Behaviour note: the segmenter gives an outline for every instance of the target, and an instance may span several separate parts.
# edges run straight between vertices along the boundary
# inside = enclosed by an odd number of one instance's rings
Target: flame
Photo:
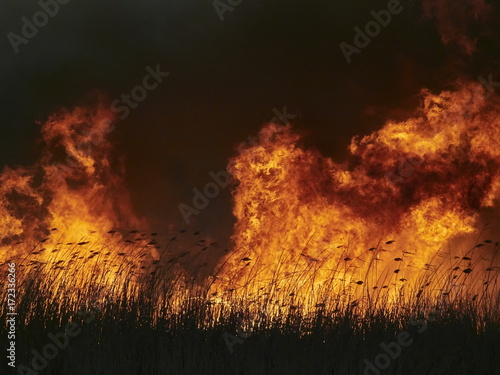
[[[40,161],[28,168],[5,168],[0,175],[0,259],[29,258],[32,265],[52,263],[65,270],[67,275],[72,275],[71,282],[77,286],[93,279],[96,272],[114,264],[118,270],[126,268],[126,272],[105,272],[106,276],[99,282],[109,286],[115,283],[119,274],[129,277],[130,267],[137,267],[128,260],[124,253],[129,257],[141,247],[117,245],[123,240],[120,231],[146,227],[146,222],[135,215],[129,195],[123,180],[123,168],[121,162],[113,157],[113,149],[107,135],[113,130],[114,113],[101,104],[90,107],[77,107],[71,110],[61,109],[44,123],[41,128],[43,150]],[[84,253],[82,245],[87,245],[85,252],[90,249],[92,253]],[[69,282],[68,278],[63,278],[60,282]]]
[[[424,292],[431,297],[448,296],[466,285],[469,292],[476,293],[497,282],[499,266],[496,255],[499,243],[489,240],[478,243],[489,215],[498,221],[500,189],[500,130],[499,103],[486,97],[484,87],[469,82],[456,91],[444,91],[437,95],[423,89],[422,104],[414,116],[403,122],[388,121],[382,129],[366,136],[353,138],[348,148],[350,158],[344,163],[338,163],[314,150],[301,147],[301,136],[288,125],[269,124],[261,129],[259,143],[244,149],[230,162],[229,170],[237,184],[233,193],[236,222],[233,235],[234,249],[223,258],[208,283],[192,289],[193,294],[207,286],[214,301],[225,302],[224,295],[242,295],[249,303],[263,297],[279,306],[300,304],[307,309],[328,302],[347,304],[382,300],[394,303],[417,298]],[[147,222],[135,215],[129,194],[124,183],[122,162],[115,157],[108,135],[113,129],[114,114],[102,103],[95,106],[62,109],[48,119],[41,127],[43,149],[40,161],[30,167],[5,168],[0,175],[0,259],[29,259],[26,269],[47,265],[52,291],[76,289],[70,297],[77,303],[82,294],[75,291],[83,288],[104,287],[107,295],[124,293],[136,297],[141,275],[152,274],[166,266],[171,275],[162,275],[156,288],[159,308],[170,298],[180,310],[182,298],[190,298],[184,272],[176,266],[188,251],[161,262],[156,240],[148,240],[148,233],[129,228],[147,228]]]
[[[101,232],[119,229],[141,227],[145,225],[134,213],[128,192],[124,187],[123,176],[115,171],[124,172],[119,162],[111,160],[112,146],[106,138],[110,130],[111,119],[115,119],[112,112],[104,108],[99,108],[91,114],[87,108],[77,108],[70,112],[66,111],[50,118],[45,124],[42,130],[43,140],[49,146],[48,151],[61,147],[66,154],[66,163],[62,165],[56,162],[52,151],[46,152],[42,160],[42,164],[45,177],[43,190],[52,192],[52,198],[48,208],[51,218],[50,225],[60,229],[74,238],[86,236],[89,232],[96,228]]]
[[[259,296],[263,290],[276,290],[283,301],[289,294],[307,301],[314,295],[326,297],[346,293],[352,300],[386,288],[389,297],[400,296],[402,290],[421,287],[426,270],[431,272],[433,287],[441,293],[462,281],[469,274],[466,254],[475,258],[493,260],[492,247],[479,245],[466,253],[465,247],[471,245],[471,236],[478,234],[481,228],[481,210],[488,207],[498,208],[500,176],[500,118],[497,104],[486,100],[483,86],[469,82],[456,92],[444,91],[437,96],[424,89],[422,104],[414,117],[402,122],[388,121],[382,129],[364,137],[354,137],[349,145],[349,161],[341,165],[313,150],[300,147],[300,136],[288,125],[268,124],[260,130],[260,144],[245,149],[231,161],[228,169],[236,181],[233,212],[237,220],[234,231],[235,250],[222,260],[217,282],[220,290]],[[452,282],[439,276],[442,269],[450,272],[452,262],[459,264]]]

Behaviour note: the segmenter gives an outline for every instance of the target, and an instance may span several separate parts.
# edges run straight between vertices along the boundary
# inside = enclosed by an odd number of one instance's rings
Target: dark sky
[[[169,223],[183,223],[177,205],[191,202],[193,187],[201,188],[210,181],[209,172],[223,170],[238,145],[274,116],[273,107],[282,110],[285,105],[289,113],[298,115],[293,121],[294,127],[307,132],[306,143],[338,161],[345,159],[349,139],[356,134],[366,134],[380,127],[387,118],[405,119],[417,105],[420,88],[448,89],[459,76],[474,79],[498,71],[497,5],[479,0],[465,0],[459,4],[451,0],[400,1],[404,9],[358,54],[348,64],[339,47],[340,42],[353,43],[355,25],[362,28],[373,18],[369,11],[386,9],[388,1],[244,0],[220,20],[211,0],[121,1],[71,0],[26,44],[21,44],[16,54],[7,36],[10,31],[21,35],[22,17],[31,18],[40,8],[36,1],[3,0],[0,6],[0,100],[0,165],[29,165],[37,159],[38,121],[42,121],[58,107],[81,104],[92,90],[99,89],[114,99],[141,83],[147,65],[169,72],[170,76],[118,125],[111,137],[126,158],[127,180],[138,213],[149,217],[159,229]],[[227,188],[199,215],[191,226],[224,239],[231,231],[230,193]]]

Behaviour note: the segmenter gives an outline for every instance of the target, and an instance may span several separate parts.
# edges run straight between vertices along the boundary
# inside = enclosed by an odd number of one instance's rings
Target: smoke
[[[424,14],[428,17],[434,20],[442,42],[448,46],[456,46],[460,52],[470,56],[476,51],[478,38],[487,34],[493,8],[483,0],[464,0],[460,1],[448,0],[424,0],[423,4]]]

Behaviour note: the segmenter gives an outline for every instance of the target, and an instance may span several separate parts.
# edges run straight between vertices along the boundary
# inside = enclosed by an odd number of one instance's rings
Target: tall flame
[[[76,286],[92,281],[101,270],[105,276],[97,281],[109,286],[116,282],[119,274],[127,278],[137,265],[130,261],[131,256],[146,246],[130,245],[125,249],[120,231],[146,227],[145,222],[134,214],[130,198],[123,180],[123,168],[120,160],[113,158],[112,147],[107,137],[112,130],[113,113],[102,104],[91,107],[77,107],[71,110],[62,109],[48,119],[42,126],[43,151],[40,161],[28,168],[5,168],[0,175],[0,260],[28,258],[30,267],[48,264],[54,269],[65,270],[65,278],[53,277],[63,283],[72,283]]]
[[[111,144],[106,138],[110,130],[110,124],[115,115],[101,106],[93,109],[78,107],[70,111],[65,109],[50,117],[42,126],[42,132],[44,147],[41,161],[30,168],[5,169],[0,176],[0,228],[2,228],[2,242],[6,244],[20,240],[39,240],[49,235],[50,229],[56,228],[67,237],[76,240],[89,235],[90,231],[97,231],[101,234],[116,228],[128,228],[143,225],[133,212],[128,193],[124,188],[123,177],[116,172],[119,163],[111,158]]]
[[[137,218],[133,211],[128,192],[125,187],[119,161],[112,161],[112,146],[106,138],[111,129],[111,121],[114,117],[111,111],[101,107],[93,111],[83,108],[77,108],[71,111],[65,111],[50,118],[45,124],[42,132],[45,143],[49,146],[42,160],[42,164],[45,177],[44,184],[45,191],[52,191],[52,199],[48,206],[51,217],[51,226],[59,228],[75,237],[87,235],[92,229],[104,232],[116,229],[141,227],[146,224]],[[57,157],[52,150],[59,148],[66,154],[65,164],[57,163]]]
[[[436,262],[461,262],[455,271],[463,273],[455,279],[458,284],[470,271],[467,262],[473,252],[479,258],[493,260],[492,246],[474,247],[472,253],[464,246],[475,246],[468,239],[480,230],[481,210],[487,207],[498,209],[500,193],[500,114],[497,104],[486,100],[483,87],[470,82],[456,92],[446,91],[436,95],[423,90],[423,102],[415,117],[399,123],[390,121],[380,130],[363,137],[354,137],[349,147],[350,157],[346,164],[338,164],[313,149],[305,149],[299,145],[300,136],[288,125],[269,124],[261,129],[259,145],[245,149],[232,160],[229,170],[237,182],[234,192],[234,214],[237,220],[234,232],[235,251],[222,260],[222,268],[218,275],[219,281],[227,289],[257,294],[270,285],[308,298],[317,291],[328,295],[336,291],[349,291],[353,297],[359,297],[365,289],[393,288],[400,291],[404,285],[420,286],[423,271],[438,267]],[[435,288],[445,288],[444,284],[436,284]]]

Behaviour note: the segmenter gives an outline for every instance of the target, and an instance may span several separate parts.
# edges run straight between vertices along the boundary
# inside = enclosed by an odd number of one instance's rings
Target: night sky
[[[99,90],[112,101],[141,83],[149,65],[171,74],[119,123],[111,136],[118,153],[125,155],[126,178],[137,213],[148,218],[154,228],[160,230],[171,224],[184,226],[178,205],[191,202],[194,188],[202,188],[210,180],[209,173],[224,170],[230,157],[236,155],[236,145],[257,134],[260,127],[275,116],[274,109],[294,115],[293,126],[306,134],[305,144],[340,162],[347,157],[346,149],[352,136],[367,134],[383,125],[387,118],[401,120],[410,116],[418,104],[420,90],[425,87],[435,91],[453,88],[457,78],[476,80],[478,76],[500,78],[498,66],[498,4],[476,0],[452,1],[424,0],[401,1],[402,9],[360,53],[351,54],[352,63],[348,63],[339,46],[343,42],[353,44],[356,25],[362,29],[374,18],[369,12],[387,9],[388,1],[255,1],[245,0],[219,17],[212,1],[120,1],[70,0],[25,44],[19,44],[17,54],[7,36],[11,32],[21,36],[22,16],[31,19],[42,8],[34,1],[4,0],[0,6],[0,66],[0,166],[29,165],[38,160],[40,124],[59,107],[85,104],[92,92]],[[223,241],[231,232],[232,220],[230,190],[226,189],[189,225]]]

